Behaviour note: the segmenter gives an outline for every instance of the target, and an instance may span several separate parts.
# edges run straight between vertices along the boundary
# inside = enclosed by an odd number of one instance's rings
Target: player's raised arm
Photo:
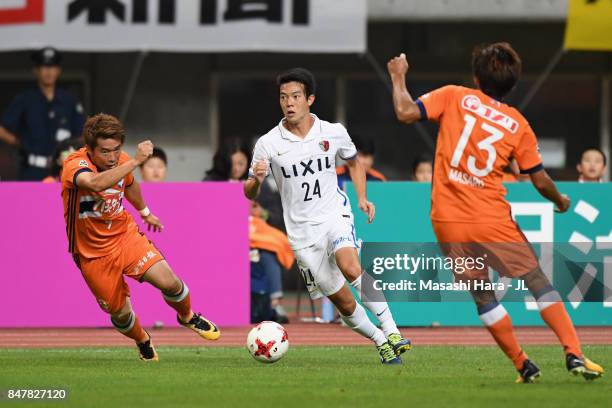
[[[403,52],[400,56],[392,58],[387,64],[387,68],[391,78],[393,86],[393,104],[397,119],[403,123],[410,124],[418,121],[421,117],[420,109],[409,93],[406,86],[406,75],[409,65]]]
[[[558,191],[555,184],[544,169],[530,174],[531,180],[534,186],[542,196],[555,204],[557,208],[556,212],[566,212],[570,206],[570,202],[569,198]]]
[[[117,166],[98,173],[88,172],[82,172],[76,175],[76,185],[81,188],[97,192],[102,191],[116,184],[117,183],[150,157],[153,151],[153,143],[149,140],[139,143],[135,157]]]
[[[375,216],[375,205],[367,200],[366,191],[366,172],[364,167],[359,161],[357,157],[354,158],[346,161],[345,162],[348,168],[350,177],[354,185],[358,199],[358,205],[361,210],[367,214],[368,218],[368,223],[372,222]]]

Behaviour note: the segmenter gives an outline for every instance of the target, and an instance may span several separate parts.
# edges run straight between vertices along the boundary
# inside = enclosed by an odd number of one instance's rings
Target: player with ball
[[[280,193],[288,236],[306,285],[313,299],[327,296],[338,309],[344,322],[355,331],[375,343],[383,364],[401,364],[400,354],[411,348],[410,341],[401,337],[386,301],[362,299],[363,303],[379,320],[382,329],[377,328],[369,319],[364,308],[357,303],[346,281],[361,295],[362,276],[352,212],[348,198],[338,187],[336,172],[336,154],[346,162],[358,197],[359,208],[367,214],[369,223],[375,218],[375,206],[366,198],[366,173],[356,156],[357,151],[346,130],[341,124],[325,122],[309,112],[315,100],[315,80],[313,74],[302,68],[295,68],[280,75],[277,79],[281,107],[284,117],[279,124],[258,140],[255,146],[249,176],[244,186],[245,195],[250,199],[255,199],[266,176],[272,173]]]

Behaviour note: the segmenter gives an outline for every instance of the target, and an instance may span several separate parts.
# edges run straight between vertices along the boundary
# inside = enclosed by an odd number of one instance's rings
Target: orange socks
[[[524,361],[528,358],[521,348],[516,338],[514,333],[511,319],[504,307],[495,301],[491,303],[480,307],[478,309],[480,319],[487,328],[501,349],[512,362],[517,370],[522,369]]]
[[[571,353],[582,358],[580,342],[573,324],[557,292],[549,286],[537,299],[537,303],[542,318],[547,325],[554,331],[562,345],[566,354]],[[513,329],[511,320],[504,307],[495,301],[477,308],[481,319],[500,347],[513,362],[517,369],[521,369],[527,356],[522,350],[516,339]]]
[[[122,324],[117,322],[111,317],[111,321],[113,325],[119,332],[128,337],[135,340],[138,344],[145,341],[149,338],[146,333],[141,326],[138,317],[132,312],[127,322]]]
[[[562,302],[544,303],[538,302],[541,316],[545,323],[554,331],[562,345],[566,354],[571,353],[579,357],[582,357],[580,342],[573,324]]]
[[[175,309],[181,318],[192,315],[191,314],[190,293],[187,285],[182,282],[182,287],[181,291],[177,294],[172,296],[164,294],[164,299],[168,305]]]

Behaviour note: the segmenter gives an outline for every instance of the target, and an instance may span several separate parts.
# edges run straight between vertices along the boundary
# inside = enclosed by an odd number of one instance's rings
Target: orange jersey
[[[542,159],[538,151],[536,136],[525,118],[515,109],[488,96],[479,90],[456,86],[445,86],[420,97],[417,101],[423,119],[438,122],[440,127],[437,142],[433,174],[431,219],[435,221],[448,222],[488,223],[497,220],[502,216],[510,213],[510,207],[505,199],[506,191],[502,184],[504,169],[513,157],[516,160],[522,173],[532,173],[542,169]]]
[[[108,255],[116,249],[120,243],[123,235],[129,230],[137,230],[137,226],[130,214],[125,211],[122,205],[125,187],[131,185],[135,180],[131,173],[115,185],[101,192],[94,192],[80,188],[75,184],[76,176],[83,172],[99,172],[91,160],[84,147],[69,156],[65,161],[61,176],[62,194],[69,247],[69,252],[88,258],[96,258]],[[130,157],[122,151],[118,164],[126,162]]]

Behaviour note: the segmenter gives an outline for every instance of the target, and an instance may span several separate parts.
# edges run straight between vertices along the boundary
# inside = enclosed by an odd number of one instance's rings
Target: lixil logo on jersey
[[[330,146],[329,141],[325,140],[323,140],[319,142],[319,144],[320,148],[325,152],[327,152],[328,151]]]
[[[295,164],[283,166],[280,167],[284,178],[288,178],[297,177],[301,175],[303,177],[313,173],[313,175],[317,172],[321,172],[333,168],[333,166],[329,156],[321,157],[315,159],[309,159],[308,162],[302,161],[301,160],[299,164]]]

